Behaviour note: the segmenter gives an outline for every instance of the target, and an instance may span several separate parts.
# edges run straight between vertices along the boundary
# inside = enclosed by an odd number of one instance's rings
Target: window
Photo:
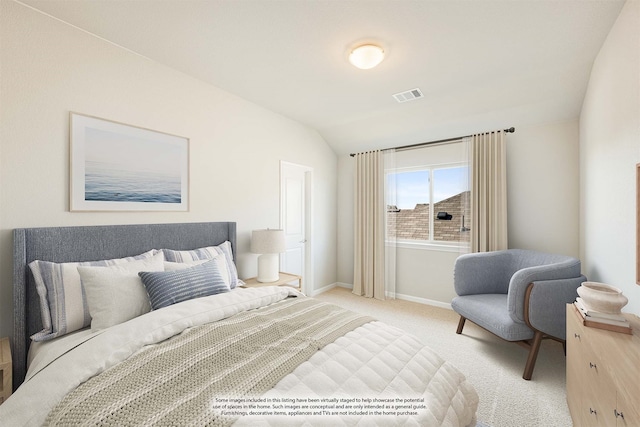
[[[465,246],[469,243],[470,219],[470,195],[468,183],[468,166],[459,164],[425,166],[392,170],[386,173],[387,227],[387,236],[395,235],[397,240],[425,244]]]

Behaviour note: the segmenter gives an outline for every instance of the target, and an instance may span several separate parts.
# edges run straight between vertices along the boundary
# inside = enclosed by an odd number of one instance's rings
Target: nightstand
[[[12,393],[12,362],[9,338],[0,338],[0,404],[7,400]]]
[[[245,287],[252,287],[275,286],[290,286],[295,288],[301,291],[302,281],[302,276],[283,272],[279,272],[279,280],[274,282],[258,282],[256,277],[251,278],[243,280],[245,283]],[[298,281],[298,287],[289,283],[293,281]]]

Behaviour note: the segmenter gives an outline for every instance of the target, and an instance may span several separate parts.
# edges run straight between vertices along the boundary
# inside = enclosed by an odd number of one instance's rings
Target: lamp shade
[[[251,244],[251,252],[262,254],[270,254],[281,253],[286,250],[285,237],[284,230],[278,229],[264,229],[262,230],[253,230]]]
[[[362,69],[368,69],[373,68],[382,62],[385,54],[384,50],[379,46],[371,44],[364,44],[352,50],[349,56],[349,62],[356,67]]]

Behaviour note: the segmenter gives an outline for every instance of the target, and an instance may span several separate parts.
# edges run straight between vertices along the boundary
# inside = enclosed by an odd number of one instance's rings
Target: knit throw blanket
[[[233,423],[237,417],[223,416],[220,411],[212,408],[216,397],[234,398],[257,397],[270,389],[282,378],[320,349],[341,336],[374,319],[308,298],[292,298],[258,309],[245,312],[214,323],[192,328],[166,341],[145,347],[125,361],[88,380],[66,396],[48,415],[45,425],[112,425],[116,426],[165,425],[195,425],[226,426]]]

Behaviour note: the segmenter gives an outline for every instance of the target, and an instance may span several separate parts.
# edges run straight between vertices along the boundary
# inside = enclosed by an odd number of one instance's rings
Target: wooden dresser
[[[640,426],[640,407],[638,403],[640,398],[640,319],[632,315],[625,315],[632,324],[633,331],[632,335],[583,326],[582,319],[572,304],[567,304],[566,373],[567,400],[574,426],[616,426],[635,427]]]

